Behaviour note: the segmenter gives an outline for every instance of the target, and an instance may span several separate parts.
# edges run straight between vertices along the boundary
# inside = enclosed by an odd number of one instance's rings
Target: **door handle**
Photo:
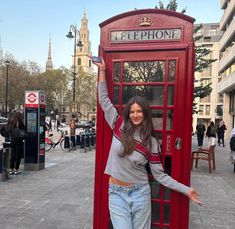
[[[182,148],[182,142],[181,138],[176,138],[175,143],[175,147],[178,151],[179,150]]]

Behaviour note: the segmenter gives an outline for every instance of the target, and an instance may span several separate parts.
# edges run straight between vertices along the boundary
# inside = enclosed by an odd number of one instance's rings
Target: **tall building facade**
[[[199,86],[202,82],[203,87],[210,83],[212,89],[211,94],[201,99],[196,97],[195,101],[197,104],[196,110],[197,108],[198,113],[193,115],[193,130],[195,131],[199,119],[202,120],[206,127],[210,124],[211,121],[218,123],[222,118],[221,108],[223,103],[221,96],[217,94],[218,74],[217,70],[219,61],[219,41],[222,35],[220,29],[220,23],[207,23],[202,25],[201,29],[197,32],[196,36],[202,35],[202,38],[196,42],[196,46],[198,45],[210,50],[210,52],[206,58],[211,59],[216,59],[216,61],[212,63],[209,67],[201,72],[195,72],[195,86]],[[199,25],[195,25],[196,28]]]
[[[220,30],[223,31],[223,35],[219,43],[219,53],[220,51],[218,68],[219,80],[217,91],[223,99],[223,119],[227,125],[228,131],[226,131],[226,136],[228,137],[230,133],[232,128],[235,127],[235,0],[221,0],[221,8],[224,12],[222,17],[220,21]]]
[[[83,46],[81,47],[77,47],[76,51],[76,55],[72,57],[72,65],[76,64],[76,69],[82,68],[83,71],[87,73],[92,73],[94,70],[94,66],[92,63],[90,58],[88,57],[92,55],[91,50],[91,43],[89,39],[88,20],[86,14],[86,12],[84,12],[84,14],[81,20],[81,26],[79,31],[80,35],[80,39]],[[75,62],[74,60],[75,57]]]

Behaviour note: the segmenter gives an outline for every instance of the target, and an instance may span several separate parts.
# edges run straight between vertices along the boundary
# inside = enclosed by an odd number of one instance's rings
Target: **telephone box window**
[[[169,223],[170,221],[170,205],[169,204],[165,204],[164,207],[164,223]]]
[[[120,62],[116,62],[115,64],[114,62],[114,82],[120,82],[120,77],[121,73],[120,75],[121,71],[121,66]]]
[[[113,103],[114,105],[118,105],[119,101],[119,86],[114,86],[114,94]]]
[[[160,197],[160,184],[154,180],[152,180],[150,181],[151,191],[151,195],[153,199],[159,199]]]
[[[164,86],[145,86],[142,85],[138,86],[123,86],[123,93],[122,104],[126,104],[130,98],[131,98],[138,95],[139,96],[145,97],[148,101],[150,105],[163,105],[163,98]]]
[[[152,201],[152,218],[151,216],[152,222],[159,222],[160,220],[160,204],[158,202]]]
[[[161,110],[153,109],[152,112],[152,118],[154,130],[162,130],[163,128],[163,110]]]
[[[168,98],[167,101],[168,99],[167,105],[174,105],[174,86],[168,86]]]
[[[173,116],[173,110],[168,110],[167,112],[167,116],[166,129],[168,130],[172,130],[172,126]]]
[[[165,79],[165,61],[133,61],[129,62],[124,62],[123,71],[123,81],[126,82],[163,82]]]
[[[168,73],[168,81],[170,82],[174,82],[175,80],[176,66],[176,61],[175,60],[171,60],[170,62],[169,60],[169,63],[168,70],[169,68]]]

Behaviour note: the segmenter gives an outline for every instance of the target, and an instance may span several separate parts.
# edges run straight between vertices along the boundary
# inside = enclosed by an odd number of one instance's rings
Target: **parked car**
[[[76,128],[90,128],[95,126],[95,125],[92,121],[84,120],[78,120],[80,121],[76,124]]]
[[[4,117],[0,116],[0,130],[2,127],[3,126],[6,124],[7,124],[8,119]]]

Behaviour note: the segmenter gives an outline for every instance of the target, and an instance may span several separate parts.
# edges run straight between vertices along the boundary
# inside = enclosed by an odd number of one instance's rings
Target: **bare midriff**
[[[133,183],[129,183],[127,182],[121,181],[111,176],[110,175],[109,182],[111,184],[113,184],[123,186],[128,186],[133,185]]]

